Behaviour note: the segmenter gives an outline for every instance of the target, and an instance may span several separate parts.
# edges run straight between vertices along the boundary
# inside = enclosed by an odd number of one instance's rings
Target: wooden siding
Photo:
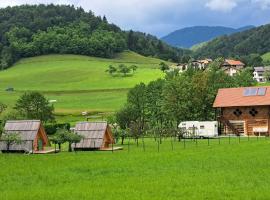
[[[268,129],[268,133],[265,134],[269,134],[269,130],[270,125],[269,123],[270,119],[269,117],[270,111],[270,107],[268,106],[253,106],[251,107],[234,107],[222,108],[221,111],[221,115],[228,120],[233,124],[237,124],[236,127],[237,128],[246,135],[256,135],[253,130],[253,128],[263,127],[267,127]],[[225,127],[224,131],[226,134],[231,133],[228,129],[229,128]],[[234,112],[238,109],[241,113],[238,117]],[[251,113],[253,108],[253,111],[256,111],[256,113],[253,117],[250,113],[251,110]],[[236,122],[243,121],[243,127],[242,127]],[[241,130],[243,129],[244,131]],[[264,134],[266,133],[261,133]]]

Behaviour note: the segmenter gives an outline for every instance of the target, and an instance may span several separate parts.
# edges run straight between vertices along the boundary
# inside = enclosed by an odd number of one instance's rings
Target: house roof
[[[76,124],[75,128],[75,132],[78,134],[83,136],[84,137],[80,142],[76,144],[76,148],[98,148],[102,147],[104,137],[107,130],[108,128],[110,132],[110,130],[108,125],[107,122],[80,122]]]
[[[266,67],[262,66],[258,66],[260,67],[254,67],[254,71],[257,72],[259,72],[270,71],[270,66],[264,66]]]
[[[219,89],[216,98],[214,102],[213,107],[217,108],[228,107],[250,106],[255,106],[270,105],[270,86],[266,87],[247,87],[233,88],[229,88]],[[260,89],[265,90],[265,94],[263,95],[258,95],[258,93],[254,95],[245,95],[246,89],[252,89],[256,91],[256,89]]]
[[[15,121],[7,121],[4,128],[4,132],[7,134],[14,133],[18,133],[20,136],[22,141],[23,140],[34,140],[39,129],[41,124],[40,120],[19,120]]]
[[[13,144],[10,146],[10,150],[21,151],[31,151],[33,147],[33,141],[34,141],[41,126],[41,121],[39,120],[15,120],[13,121],[7,121],[4,128],[4,133],[6,134],[10,134],[15,133],[19,134],[21,142],[20,144]],[[5,141],[1,141],[0,144],[0,150],[6,150],[7,148]],[[45,133],[46,140],[46,144],[48,139],[47,138],[47,137]]]
[[[245,64],[238,60],[226,59],[223,65],[227,65],[238,66],[244,66]]]

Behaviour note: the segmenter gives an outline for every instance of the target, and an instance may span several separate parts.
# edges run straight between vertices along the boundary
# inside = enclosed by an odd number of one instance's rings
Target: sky
[[[97,15],[106,16],[109,22],[116,24],[126,31],[131,29],[148,33],[161,37],[175,30],[186,27],[202,25],[215,26],[241,27],[247,25],[254,25],[256,26],[269,23],[270,21],[270,0],[0,0],[0,7],[12,6],[24,4],[47,4],[51,3],[58,4],[67,4],[83,8],[87,11],[92,10]]]

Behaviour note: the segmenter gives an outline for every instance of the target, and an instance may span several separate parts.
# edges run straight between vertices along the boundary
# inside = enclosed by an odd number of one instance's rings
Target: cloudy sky
[[[27,4],[51,3],[58,4],[71,4],[82,7],[86,10],[92,10],[97,15],[105,15],[109,21],[118,25],[122,28],[126,30],[132,29],[153,34],[160,37],[174,30],[185,27],[197,25],[210,25],[208,26],[218,25],[234,27],[239,27],[247,25],[262,25],[270,22],[270,0],[0,0],[0,7],[12,6],[16,5]]]

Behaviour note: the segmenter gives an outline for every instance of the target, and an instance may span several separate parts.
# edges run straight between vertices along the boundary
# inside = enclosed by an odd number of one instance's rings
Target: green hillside
[[[159,64],[162,60],[142,56],[133,52],[126,51],[117,55],[115,59],[107,59],[84,56],[72,55],[51,55],[22,59],[9,69],[4,71],[0,71],[0,91],[1,101],[11,107],[15,102],[19,95],[26,91],[39,91],[46,95],[49,99],[58,101],[54,104],[57,113],[70,114],[79,114],[83,111],[98,112],[110,112],[119,108],[125,101],[128,89],[141,82],[147,83],[158,78],[163,76],[162,72],[158,69]],[[117,66],[122,63],[128,66],[135,64],[139,67],[134,74],[126,77],[118,76],[112,76],[105,72],[109,65]],[[6,87],[13,87],[16,92],[5,92]]]
[[[209,57],[213,58],[222,57],[241,57],[246,56],[252,54],[257,54],[262,55],[270,51],[270,41],[269,37],[270,33],[270,25],[269,24],[261,26],[249,30],[238,33],[232,35],[219,37],[215,39],[208,42],[207,45],[204,45],[203,48],[200,48],[195,51],[194,56],[199,57]]]
[[[266,53],[265,54],[261,56],[263,60],[263,61],[265,64],[269,64],[270,62],[270,52]]]

